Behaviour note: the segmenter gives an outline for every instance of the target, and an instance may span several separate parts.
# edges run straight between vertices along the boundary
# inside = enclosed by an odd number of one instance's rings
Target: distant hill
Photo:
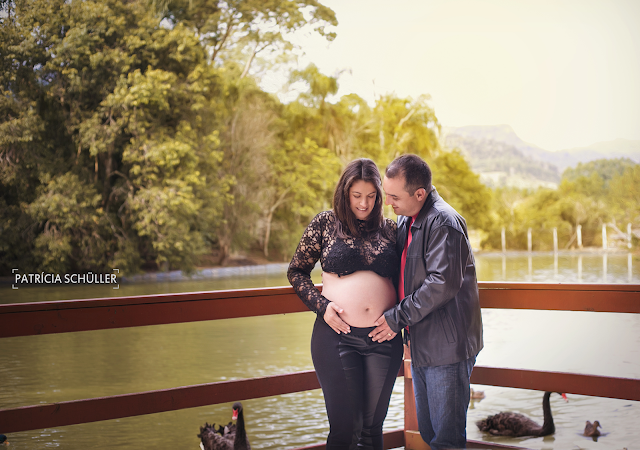
[[[510,186],[525,188],[532,188],[543,186],[555,188],[560,180],[561,174],[556,166],[539,157],[545,150],[522,141],[508,124],[494,127],[478,127],[474,126],[444,129],[444,140],[445,146],[452,149],[457,148],[466,156],[473,170],[479,174],[483,182],[491,187]]]
[[[545,160],[545,153],[551,153],[535,145],[523,141],[515,132],[511,126],[507,125],[496,125],[492,126],[470,126],[445,128],[445,134],[453,134],[464,137],[501,142],[511,145],[521,151],[524,155],[543,160]]]
[[[468,159],[473,170],[480,174],[482,181],[491,186],[507,186],[530,187],[544,186],[555,187],[560,180],[562,172],[568,167],[574,167],[580,162],[584,163],[598,159],[629,158],[640,164],[640,141],[620,139],[597,143],[587,147],[570,149],[554,152],[548,151],[522,140],[509,125],[498,125],[494,126],[469,126],[443,129],[445,147],[460,149]]]

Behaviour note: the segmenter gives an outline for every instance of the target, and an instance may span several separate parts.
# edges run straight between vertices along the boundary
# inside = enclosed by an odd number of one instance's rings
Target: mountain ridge
[[[567,168],[598,159],[628,158],[640,164],[640,140],[632,140],[620,138],[615,140],[598,142],[586,147],[578,147],[552,152],[522,140],[508,124],[488,126],[443,127],[443,141],[446,148],[458,148],[468,159],[473,170],[480,174],[481,180],[491,187],[512,186],[527,188],[534,188],[539,186],[556,187],[563,171]]]

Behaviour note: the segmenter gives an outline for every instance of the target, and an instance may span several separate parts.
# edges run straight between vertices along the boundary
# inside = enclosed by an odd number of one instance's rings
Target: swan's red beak
[[[232,421],[233,420],[237,420],[238,416],[238,411],[237,409],[233,409]]]
[[[565,393],[562,393],[561,395],[562,397],[565,401],[566,402],[568,402],[568,399]]]

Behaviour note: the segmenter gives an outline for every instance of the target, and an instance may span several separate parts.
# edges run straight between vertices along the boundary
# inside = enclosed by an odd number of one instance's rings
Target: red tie
[[[408,226],[408,231],[407,242],[403,250],[401,258],[401,267],[399,283],[398,296],[398,301],[400,301],[405,297],[404,288],[404,274],[406,262],[407,250],[412,240],[412,236],[411,227],[417,215],[412,217],[411,216],[411,220]]]

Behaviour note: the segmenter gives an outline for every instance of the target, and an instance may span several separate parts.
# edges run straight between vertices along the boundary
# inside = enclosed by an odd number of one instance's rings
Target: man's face
[[[427,194],[424,188],[420,188],[411,196],[405,189],[405,179],[404,175],[400,175],[394,178],[389,178],[385,176],[383,182],[383,188],[385,192],[385,204],[391,205],[394,211],[397,215],[410,216],[416,215],[421,209]]]

